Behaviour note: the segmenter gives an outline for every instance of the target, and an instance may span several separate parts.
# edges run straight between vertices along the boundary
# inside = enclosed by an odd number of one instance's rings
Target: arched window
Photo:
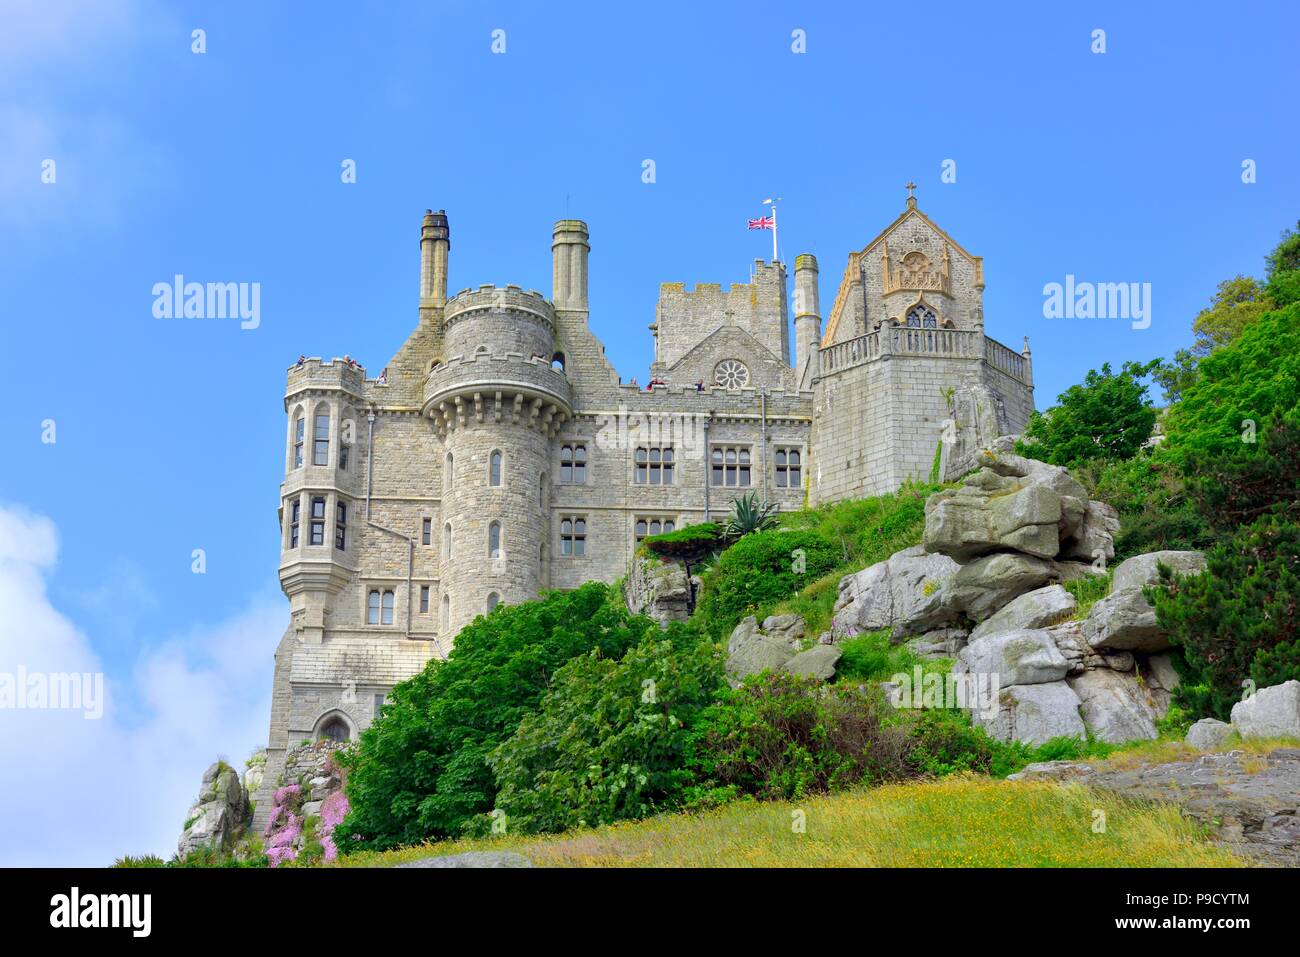
[[[489,475],[489,485],[493,487],[500,487],[502,483],[502,464],[503,460],[502,453],[494,450],[491,454],[490,458]]]
[[[490,614],[497,606],[500,601],[500,596],[496,591],[488,593],[486,600],[486,612]]]
[[[305,417],[300,410],[294,421],[293,434],[293,468],[300,468],[303,464],[305,433]]]
[[[445,630],[449,628],[450,622],[450,600],[448,595],[444,593],[441,600],[441,627]]]
[[[916,328],[937,328],[937,319],[934,312],[924,305],[917,305],[908,311],[906,318],[906,326]]]
[[[384,590],[382,595],[381,616],[381,624],[390,625],[394,622],[394,615],[395,593],[391,590]]]
[[[320,740],[325,740],[340,743],[350,740],[350,731],[347,725],[341,718],[335,717],[325,724],[320,730]]]
[[[454,486],[454,457],[452,453],[448,452],[445,457],[444,472],[443,480],[445,490],[451,490]]]
[[[489,524],[488,533],[488,549],[490,558],[496,559],[501,557],[501,527],[499,522],[494,521]]]
[[[558,371],[563,372],[565,369],[565,355],[561,352],[556,352],[553,357],[551,364],[552,368]]]
[[[453,537],[452,526],[449,522],[444,525],[443,542],[443,556],[445,560],[450,560],[452,556],[453,546]]]

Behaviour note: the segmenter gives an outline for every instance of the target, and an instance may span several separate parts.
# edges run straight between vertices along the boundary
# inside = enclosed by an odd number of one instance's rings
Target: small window
[[[502,553],[501,548],[501,527],[499,522],[494,521],[489,524],[488,533],[488,547],[489,557],[493,559],[499,559]]]
[[[454,487],[454,457],[452,453],[448,452],[445,457],[444,474],[443,479],[444,489],[449,490]]]
[[[290,539],[289,548],[297,548],[299,544],[300,516],[300,499],[296,498],[292,502],[290,508]]]
[[[395,599],[395,593],[391,590],[385,590],[382,594],[381,617],[381,624],[390,625],[393,623],[393,618]]]
[[[342,743],[350,740],[350,730],[346,722],[338,717],[334,717],[321,728],[319,735],[320,740]]]
[[[380,614],[381,596],[380,591],[375,588],[369,591],[367,598],[367,624],[376,625],[380,624]]]
[[[648,536],[664,534],[675,531],[675,524],[673,520],[654,517],[642,517],[635,520],[635,538],[638,543]]]
[[[498,605],[500,601],[500,597],[498,593],[494,591],[489,593],[486,599],[486,612],[490,614]]]
[[[339,550],[346,550],[347,523],[347,505],[342,502],[336,503],[335,548]]]
[[[552,368],[558,371],[563,372],[565,369],[565,356],[562,352],[558,352],[553,355],[551,364]]]
[[[799,449],[778,447],[775,451],[775,483],[777,488],[798,488],[802,487],[801,451]]]
[[[305,417],[300,413],[297,417],[294,424],[294,435],[293,456],[294,468],[302,467],[303,463],[303,457],[305,433]]]
[[[450,606],[450,600],[448,595],[444,593],[441,600],[441,626],[444,630],[449,629],[451,613]]]
[[[320,411],[315,414],[314,425],[313,464],[319,466],[328,465],[330,416],[328,411]]]
[[[453,551],[453,542],[452,527],[450,523],[446,523],[444,527],[443,548],[443,556],[445,560],[451,560]]]
[[[326,510],[326,501],[324,497],[312,497],[311,502],[311,516],[309,545],[323,545],[325,538]]]
[[[674,452],[671,446],[664,447],[638,447],[634,454],[635,469],[634,480],[637,485],[672,485],[674,472]]]
[[[749,447],[731,446],[719,446],[713,448],[710,455],[711,469],[711,484],[715,487],[749,487],[752,481],[751,468],[751,451]]]
[[[420,589],[419,610],[421,614],[427,614],[429,611],[430,597],[430,586],[424,584]]]
[[[937,328],[937,319],[935,313],[924,305],[918,305],[909,310],[906,316],[906,326],[916,328]]]
[[[426,546],[431,545],[432,525],[432,518],[424,518],[422,521],[422,529],[421,534],[422,544]]]
[[[373,712],[375,717],[379,717],[386,702],[386,696],[383,694],[377,694],[373,696]]]
[[[587,467],[587,449],[585,444],[570,444],[561,446],[560,457],[560,484],[585,484],[585,479]]]
[[[585,555],[585,549],[587,526],[585,517],[572,516],[563,518],[561,522],[561,546],[560,551],[561,555],[568,556],[580,557]]]
[[[489,477],[489,485],[493,487],[500,487],[502,483],[502,463],[503,459],[501,451],[493,451],[490,456]]]
[[[338,462],[338,469],[345,471],[348,469],[349,455],[349,446],[340,442]]]

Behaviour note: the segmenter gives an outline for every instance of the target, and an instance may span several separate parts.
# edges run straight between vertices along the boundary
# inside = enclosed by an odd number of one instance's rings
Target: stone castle
[[[266,775],[257,803],[261,826],[287,750],[306,739],[352,740],[370,723],[391,687],[449,651],[458,629],[498,605],[535,599],[541,591],[623,576],[640,538],[727,515],[734,500],[751,491],[786,510],[891,491],[910,478],[957,476],[995,436],[1020,431],[1034,407],[1029,345],[1016,352],[984,334],[982,259],[969,253],[920,210],[911,194],[901,215],[848,261],[823,329],[816,257],[795,257],[792,355],[785,265],[757,260],[748,285],[662,283],[653,324],[655,354],[646,386],[621,380],[588,324],[589,230],[581,220],[560,220],[553,229],[551,296],[513,286],[482,286],[447,296],[450,232],[445,212],[426,212],[421,229],[419,323],[382,372],[371,378],[355,360],[304,358],[288,370],[280,580],[291,606],[290,623],[276,653]]]

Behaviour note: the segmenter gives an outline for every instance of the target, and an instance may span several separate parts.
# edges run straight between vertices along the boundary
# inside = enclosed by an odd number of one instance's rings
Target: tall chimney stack
[[[448,265],[450,243],[449,238],[449,225],[445,210],[426,210],[423,221],[421,236],[421,268],[420,303],[422,307],[432,306],[437,307],[444,305],[447,297]]]
[[[588,228],[585,222],[578,220],[560,220],[555,224],[553,232],[553,303],[558,310],[588,311],[588,258],[590,249]]]
[[[799,254],[795,261],[795,368],[801,380],[805,378],[805,368],[812,361],[811,376],[816,376],[821,333],[818,288],[819,268],[815,256],[808,254]]]

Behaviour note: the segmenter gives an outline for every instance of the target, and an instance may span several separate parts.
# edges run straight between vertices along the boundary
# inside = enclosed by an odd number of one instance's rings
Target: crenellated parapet
[[[341,392],[349,394],[360,401],[364,393],[366,377],[365,369],[357,363],[338,358],[327,360],[317,357],[305,359],[288,368],[285,401],[286,410],[293,400],[305,393]]]
[[[549,359],[512,352],[497,355],[483,352],[470,356],[454,356],[434,368],[428,375],[423,413],[433,420],[440,436],[471,423],[504,422],[538,428],[551,437],[572,415],[571,386],[563,371],[551,366]]]

